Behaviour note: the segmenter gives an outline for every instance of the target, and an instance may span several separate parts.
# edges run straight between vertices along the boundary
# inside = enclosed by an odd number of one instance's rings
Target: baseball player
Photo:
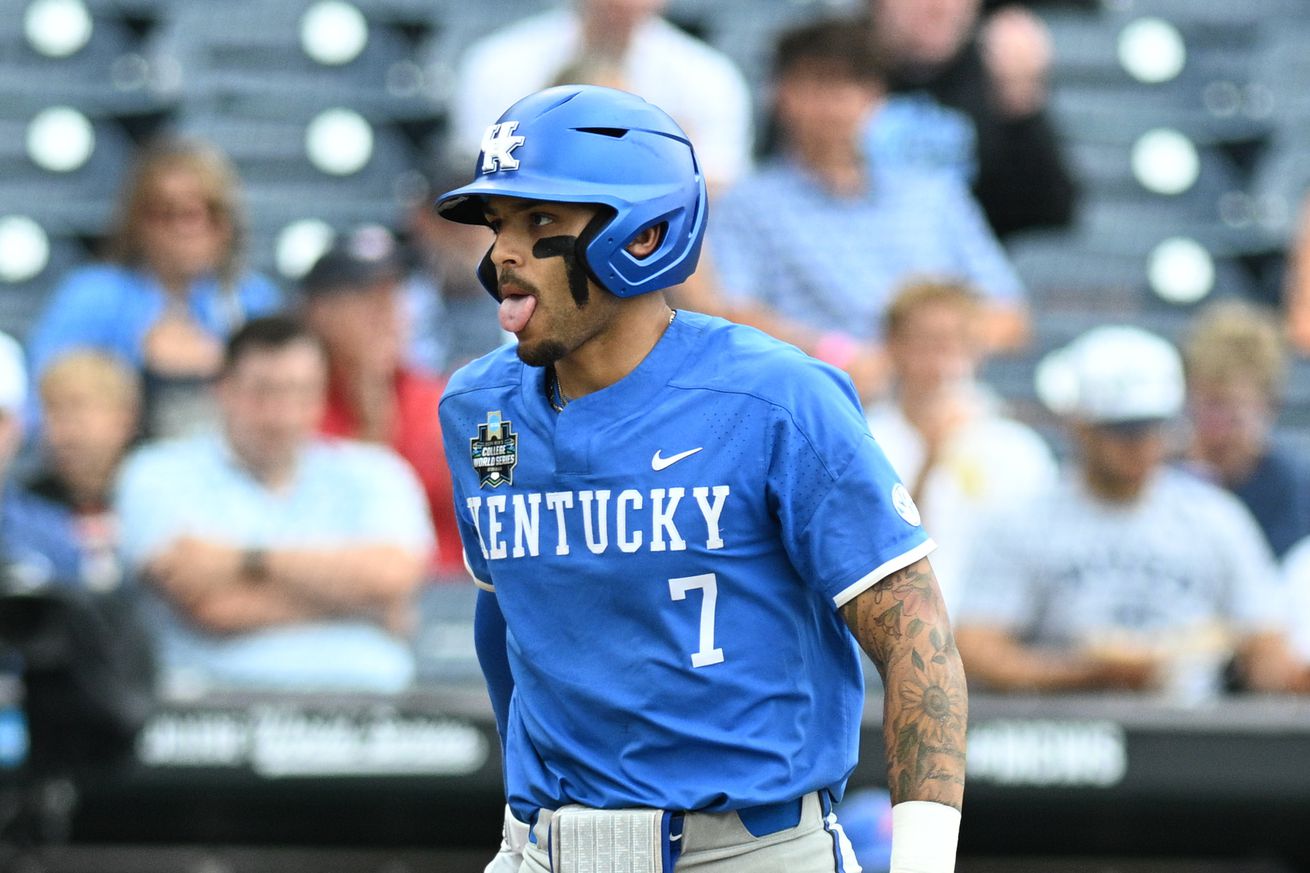
[[[499,305],[499,323],[519,341],[474,362],[453,376],[440,408],[468,568],[480,587],[476,640],[504,745],[508,808],[506,844],[488,869],[533,872],[709,873],[858,871],[832,809],[855,765],[864,694],[857,640],[884,675],[886,741],[894,823],[892,870],[947,873],[953,869],[964,778],[966,695],[963,673],[927,556],[933,548],[913,503],[870,435],[850,382],[837,371],[751,328],[668,306],[662,290],[689,277],[696,265],[706,225],[706,189],[688,137],[665,113],[632,94],[598,87],[564,86],[532,94],[509,108],[484,136],[474,181],[441,197],[437,208],[449,220],[489,226],[496,236],[478,274]]]

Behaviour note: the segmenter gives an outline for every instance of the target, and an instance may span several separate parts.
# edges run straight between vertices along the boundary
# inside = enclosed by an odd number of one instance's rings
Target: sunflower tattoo
[[[889,785],[895,802],[914,799],[933,800],[959,807],[964,779],[967,694],[963,671],[931,568],[923,560],[892,574],[843,607],[843,614],[855,635],[873,659],[884,679],[885,693],[884,737],[887,745]]]

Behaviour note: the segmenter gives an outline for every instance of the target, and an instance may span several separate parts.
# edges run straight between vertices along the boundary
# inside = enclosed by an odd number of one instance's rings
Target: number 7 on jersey
[[[688,590],[701,589],[702,595],[699,628],[699,650],[691,654],[691,662],[694,669],[724,662],[723,650],[714,646],[715,613],[717,602],[717,581],[714,574],[702,574],[694,576],[672,578],[668,580],[671,596],[674,601],[686,600]]]

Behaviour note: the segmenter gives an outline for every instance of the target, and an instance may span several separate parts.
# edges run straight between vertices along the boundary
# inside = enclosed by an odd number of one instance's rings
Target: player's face
[[[1160,421],[1126,425],[1106,425],[1080,424],[1077,429],[1085,473],[1093,486],[1103,493],[1128,497],[1138,494],[1153,474],[1165,461],[1168,450],[1168,437],[1166,425]]]
[[[500,302],[499,317],[502,328],[518,337],[518,356],[531,366],[545,366],[561,360],[604,331],[613,318],[619,300],[591,281],[576,255],[576,241],[598,208],[590,205],[566,204],[489,196],[485,213],[496,238],[489,255],[496,272]]]

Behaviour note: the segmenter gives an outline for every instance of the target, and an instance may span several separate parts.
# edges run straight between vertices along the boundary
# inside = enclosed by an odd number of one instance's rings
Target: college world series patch
[[[486,422],[478,425],[478,435],[470,440],[472,465],[479,476],[479,487],[497,487],[503,484],[512,484],[513,470],[517,462],[517,435],[511,429],[512,422],[502,419],[500,411],[489,411]]]

